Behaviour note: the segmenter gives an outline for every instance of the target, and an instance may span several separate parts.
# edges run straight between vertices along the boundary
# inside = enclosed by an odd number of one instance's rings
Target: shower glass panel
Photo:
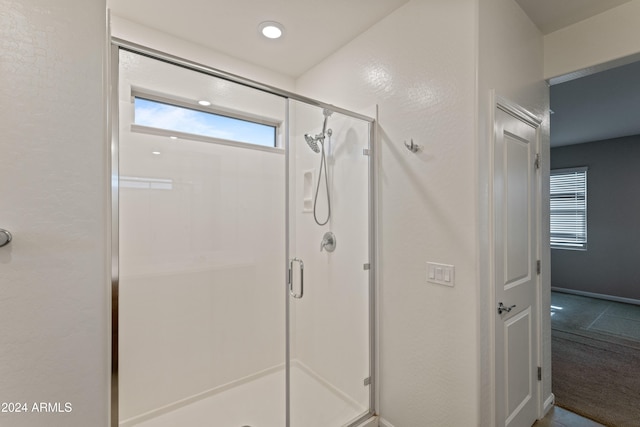
[[[285,154],[284,143],[287,99],[121,49],[119,56],[119,348],[119,425],[153,427],[218,425],[282,427],[285,423],[286,278],[285,207]],[[234,141],[231,130],[212,127],[198,112],[209,112],[274,127],[277,147],[267,147]],[[181,107],[153,112],[136,109],[134,100],[139,97]],[[136,115],[146,115],[144,125],[136,124]],[[211,101],[210,107],[197,104],[201,100]]]
[[[288,170],[289,230],[288,245],[290,273],[289,316],[290,427],[322,427],[347,425],[369,413],[370,403],[370,271],[369,157],[370,123],[359,119],[290,99],[290,132],[288,156]]]
[[[326,427],[355,426],[373,413],[372,357],[373,349],[373,264],[371,120],[345,110],[319,107],[323,104],[142,48],[113,48],[117,126],[113,143],[114,285],[114,427],[200,427],[204,425],[242,427]]]

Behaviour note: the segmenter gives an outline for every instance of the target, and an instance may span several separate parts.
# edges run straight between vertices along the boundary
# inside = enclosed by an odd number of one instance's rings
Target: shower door
[[[371,407],[371,311],[370,286],[371,282],[369,144],[372,123],[364,120],[296,101],[289,100],[290,124],[288,154],[288,261],[289,277],[288,306],[288,367],[289,403],[288,414],[291,427],[321,427],[350,425],[368,415]]]
[[[372,412],[372,231],[370,169],[371,120],[342,110],[327,110],[293,99],[291,94],[264,87],[182,60],[137,47],[113,48],[114,102],[113,182],[114,252],[113,298],[114,366],[113,426],[170,427],[177,426],[334,427],[354,425]]]

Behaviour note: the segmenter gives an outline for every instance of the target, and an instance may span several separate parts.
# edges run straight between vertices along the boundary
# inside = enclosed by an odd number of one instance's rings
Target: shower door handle
[[[291,296],[297,299],[303,298],[304,288],[304,264],[302,260],[297,258],[295,258],[290,261],[289,276],[289,291]],[[293,271],[295,262],[299,263],[300,279],[300,293],[298,294],[294,292],[293,287]]]

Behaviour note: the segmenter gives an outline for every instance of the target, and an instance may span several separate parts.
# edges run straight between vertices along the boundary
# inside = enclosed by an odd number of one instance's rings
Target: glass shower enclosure
[[[373,119],[115,39],[112,52],[112,88],[113,348],[112,426],[156,427],[213,425],[247,427],[300,427],[355,426],[373,414],[374,261],[373,210]]]

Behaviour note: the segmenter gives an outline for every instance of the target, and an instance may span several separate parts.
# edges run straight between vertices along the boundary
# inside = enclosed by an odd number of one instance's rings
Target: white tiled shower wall
[[[285,101],[281,98],[128,52],[120,54],[120,113],[119,172],[121,181],[119,203],[120,247],[120,291],[119,360],[120,420],[124,421],[209,391],[284,363],[284,254],[285,157],[282,149],[264,150],[179,138],[132,131],[133,111],[132,89],[187,100],[209,99],[218,107],[281,123],[285,120]],[[144,180],[163,180],[162,188],[144,188]],[[126,185],[128,181],[139,184],[135,186]]]

